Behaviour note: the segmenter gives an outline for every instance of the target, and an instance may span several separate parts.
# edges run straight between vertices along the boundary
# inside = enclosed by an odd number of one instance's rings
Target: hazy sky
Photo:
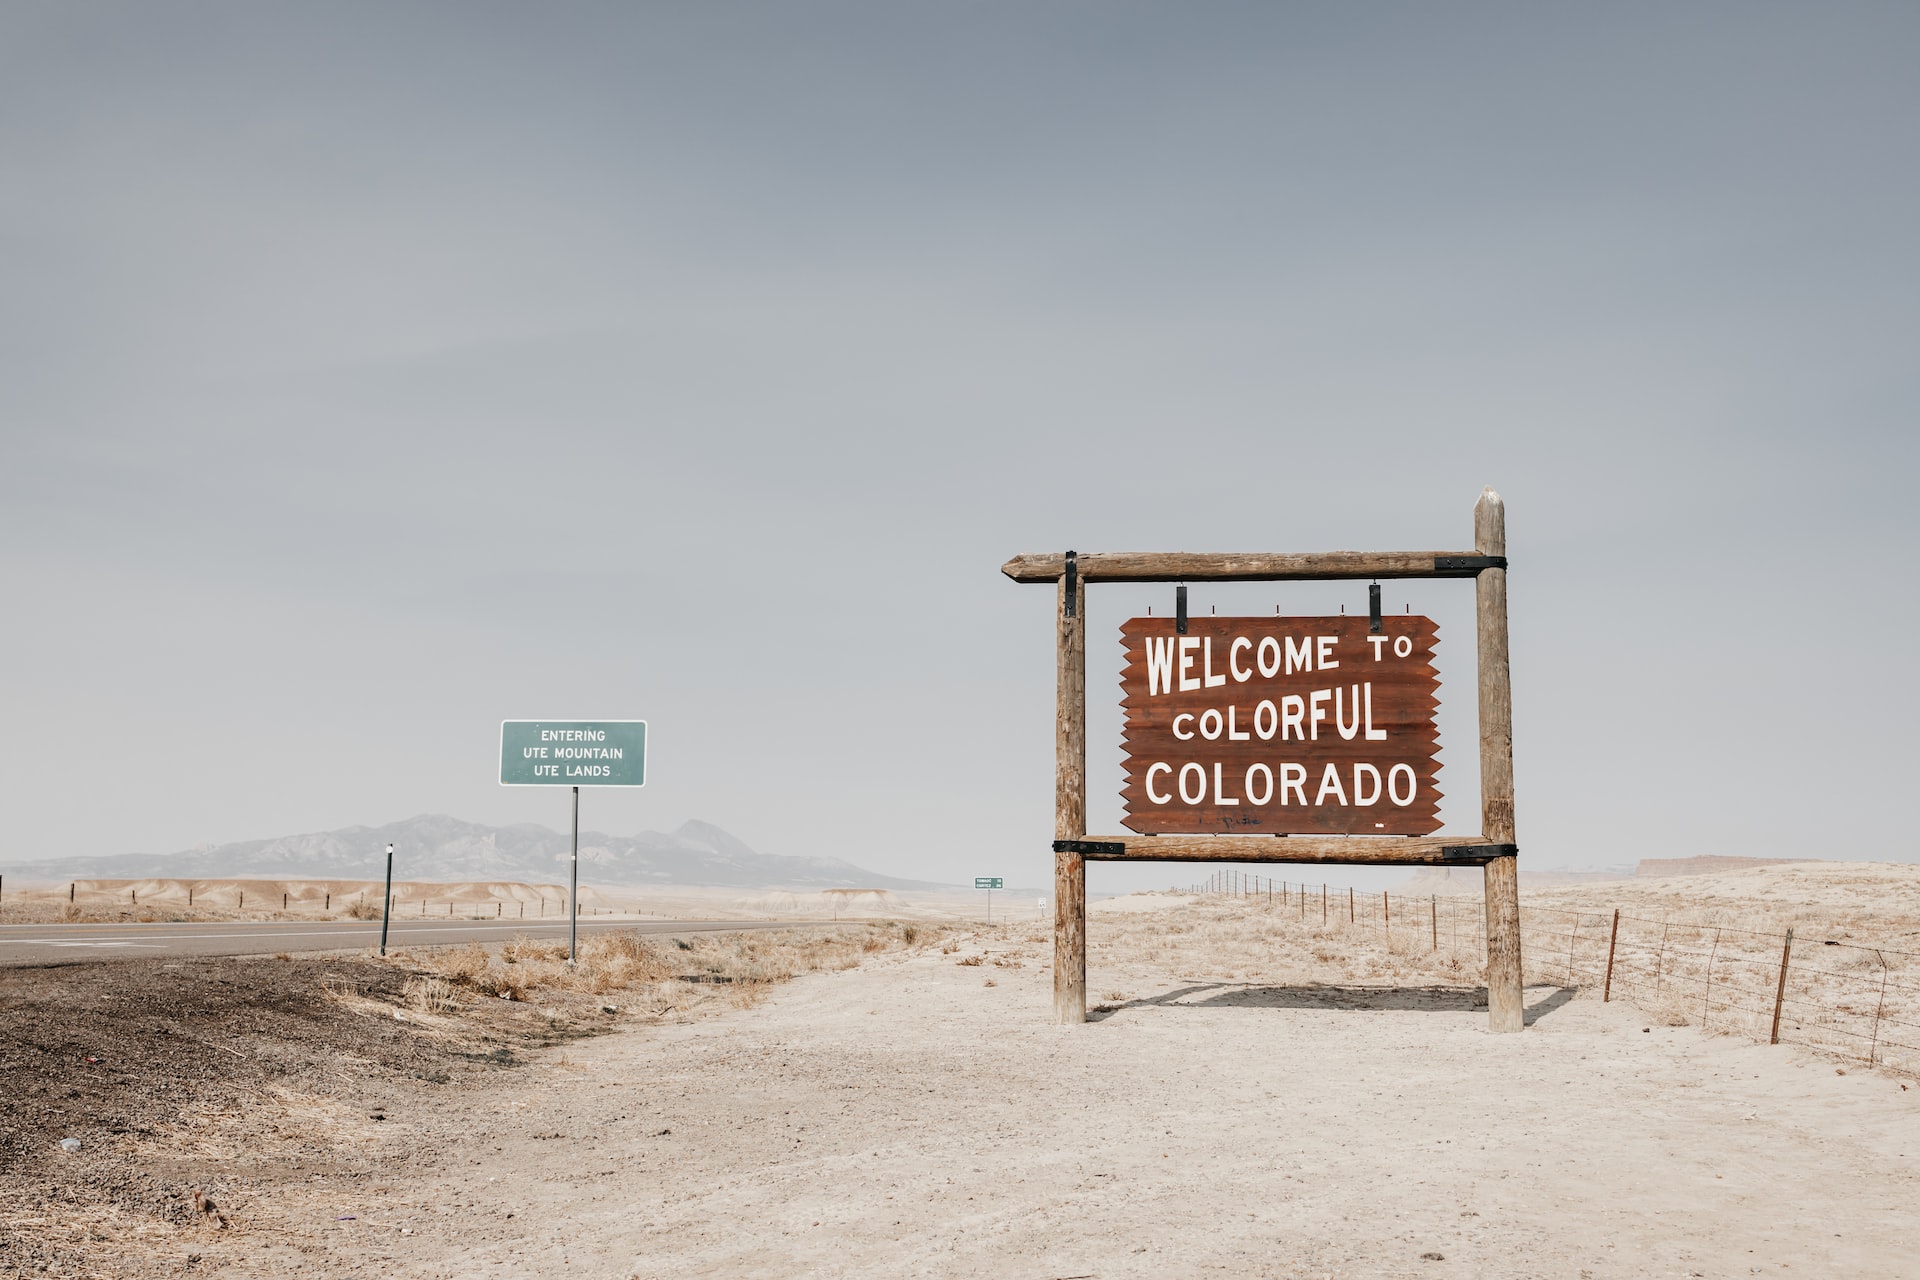
[[[1042,882],[1051,863],[1052,592],[1001,578],[1007,556],[1045,550],[1453,549],[1471,543],[1470,506],[1484,483],[1508,499],[1519,834],[1527,866],[1588,866],[1699,852],[1915,858],[1920,378],[1920,11],[1909,5],[673,4],[0,4],[0,805],[0,860],[170,849],[446,811],[473,820],[566,822],[566,793],[496,786],[501,717],[648,718],[654,735],[646,790],[587,795],[586,824],[619,833],[707,818],[767,852],[840,856],[897,875]],[[1470,585],[1389,585],[1388,596],[1440,619],[1449,830],[1476,830]],[[1118,823],[1117,624],[1173,590],[1105,587],[1091,604],[1093,827]],[[1199,611],[1365,609],[1361,584],[1193,590]]]

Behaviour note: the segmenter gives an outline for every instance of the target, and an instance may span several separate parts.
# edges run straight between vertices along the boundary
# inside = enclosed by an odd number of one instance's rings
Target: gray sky
[[[501,717],[647,717],[654,779],[643,792],[589,794],[586,823],[618,832],[708,818],[768,852],[843,856],[894,875],[1045,879],[1051,830],[1051,593],[1001,579],[998,564],[1020,551],[1414,549],[1463,547],[1482,483],[1508,499],[1520,841],[1529,866],[1588,866],[1697,852],[1914,858],[1916,457],[1920,316],[1920,12],[1909,6],[661,5],[0,5],[0,707],[0,859],[160,850],[445,811],[483,821],[565,823],[565,794],[494,785]],[[1449,830],[1475,829],[1470,586],[1388,586],[1389,601],[1440,619]],[[1092,604],[1093,826],[1118,824],[1117,623],[1172,589],[1109,587]],[[1196,609],[1319,612],[1366,604],[1360,585],[1193,590]]]

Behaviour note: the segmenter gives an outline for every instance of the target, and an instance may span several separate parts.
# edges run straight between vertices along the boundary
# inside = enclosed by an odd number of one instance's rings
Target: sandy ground
[[[1037,930],[1003,930],[791,982],[754,1007],[703,1020],[617,1031],[490,1077],[486,1093],[426,1092],[388,1113],[367,1156],[376,1177],[311,1181],[241,1205],[245,1236],[206,1245],[204,1263],[240,1274],[420,1277],[945,1276],[1602,1277],[1793,1275],[1897,1278],[1920,1274],[1920,1092],[1901,1076],[1847,1069],[1793,1047],[1772,1048],[1649,1023],[1631,1008],[1545,986],[1529,989],[1530,1030],[1491,1037],[1478,988],[1347,966],[1354,978],[1309,974],[1310,954],[1285,951],[1253,981],[1208,966],[1219,947],[1168,950],[1168,926],[1219,907],[1166,898],[1162,914],[1095,908],[1091,989],[1112,1007],[1083,1028],[1050,1025],[1046,944]]]

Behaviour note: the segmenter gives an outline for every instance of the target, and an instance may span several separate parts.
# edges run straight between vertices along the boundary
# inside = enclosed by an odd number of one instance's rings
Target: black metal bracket
[[[1435,556],[1434,561],[1435,571],[1468,571],[1476,573],[1489,569],[1505,569],[1509,566],[1505,555],[1474,555],[1472,556]]]
[[[1372,583],[1369,588],[1369,605],[1370,611],[1369,634],[1381,634],[1383,629],[1382,614],[1382,587],[1377,583]]]
[[[1077,580],[1078,574],[1076,552],[1070,549],[1065,554],[1065,565],[1064,569],[1065,589],[1064,617],[1077,617]]]
[[[1176,591],[1176,633],[1183,635],[1188,632],[1188,603],[1187,588],[1185,584],[1179,584]]]
[[[1051,846],[1056,853],[1074,853],[1089,856],[1118,856],[1126,854],[1126,847],[1125,843],[1066,839],[1056,839]]]
[[[1444,858],[1470,858],[1478,860],[1506,856],[1517,856],[1518,850],[1517,844],[1474,844],[1442,846],[1441,853]]]

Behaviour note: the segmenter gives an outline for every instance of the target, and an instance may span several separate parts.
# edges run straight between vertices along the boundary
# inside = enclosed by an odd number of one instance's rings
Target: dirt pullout
[[[657,1025],[749,1005],[794,974],[854,965],[867,955],[936,939],[937,930],[864,924],[766,934],[671,936],[596,934],[584,941],[578,965],[567,965],[565,945],[521,938],[499,946],[400,952],[389,959],[305,958],[111,961],[0,970],[0,1205],[0,1276],[174,1275],[226,1268],[252,1275],[291,1187],[326,1186],[364,1206],[444,1137],[419,1125],[425,1115],[458,1128],[533,1051],[626,1025]]]
[[[1920,1274],[1910,1209],[1920,1181],[1920,1095],[1903,1078],[1646,1021],[1633,1008],[1550,986],[1531,987],[1525,1034],[1490,1036],[1478,975],[1456,957],[1404,944],[1378,947],[1362,929],[1313,931],[1248,901],[1215,898],[1093,913],[1088,979],[1099,1005],[1089,1026],[1052,1025],[1048,937],[1025,927],[939,936],[725,1002],[725,1017],[629,1023],[501,1069],[454,1029],[489,1012],[467,990],[446,1023],[407,1025],[413,1037],[447,1039],[438,1066],[362,1060],[340,1071],[330,1094],[301,1074],[233,1095],[257,1113],[210,1120],[198,1149],[172,1138],[177,1169],[219,1171],[229,1229],[204,1215],[146,1238],[152,1274],[426,1277],[1064,1277],[1581,1277],[1808,1275],[1893,1280]],[[76,1250],[123,1250],[128,1265],[95,1270],[141,1276],[137,1215],[86,1223],[69,1214]],[[386,1010],[392,989],[331,999],[348,1011]],[[11,1201],[40,1214],[29,1178]]]
[[[412,1277],[998,1277],[1520,1277],[1634,1280],[1648,1276],[1834,1276],[1894,1280],[1920,1274],[1909,1206],[1920,1187],[1920,1096],[1889,1075],[1840,1069],[1811,1055],[1646,1023],[1633,1009],[1549,986],[1530,988],[1528,1032],[1490,1036],[1481,986],[1443,959],[1374,947],[1362,934],[1308,935],[1249,904],[1214,900],[1147,912],[1103,911],[1090,926],[1089,982],[1104,1004],[1089,1026],[1053,1026],[1047,937],[1035,930],[987,931],[794,982],[721,1019],[616,1033],[549,1054],[481,1095],[443,1093],[415,1120],[422,1154],[380,1184],[292,1183],[259,1211],[265,1229],[247,1264],[270,1275],[323,1255],[336,1273]]]

